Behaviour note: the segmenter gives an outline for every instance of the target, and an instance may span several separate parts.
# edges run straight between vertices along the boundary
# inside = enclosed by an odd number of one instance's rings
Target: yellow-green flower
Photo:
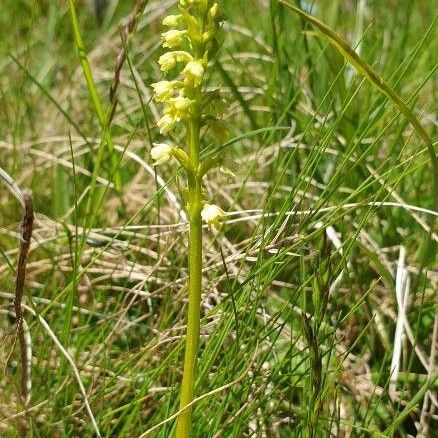
[[[192,105],[192,101],[181,95],[174,98],[168,100],[168,105],[165,109],[165,113],[172,116],[177,122],[185,118],[187,118],[190,114],[190,110]]]
[[[168,100],[173,97],[175,90],[181,84],[177,81],[160,81],[151,85],[154,90],[154,99],[158,102],[164,102]]]
[[[225,219],[226,215],[224,211],[219,207],[217,205],[211,204],[205,204],[202,210],[201,215],[202,219],[209,225],[212,225],[216,227],[216,228],[219,227],[220,223]]]
[[[187,33],[187,31],[181,30],[177,30],[173,29],[166,32],[161,35],[164,42],[163,45],[164,48],[172,48],[181,46]]]
[[[160,129],[160,133],[162,134],[170,132],[175,126],[177,122],[177,120],[169,114],[165,114],[158,122],[157,125]]]
[[[161,144],[154,144],[154,146],[151,150],[151,157],[154,162],[153,165],[155,166],[164,164],[169,161],[170,161],[173,155],[172,156],[173,147],[170,146],[164,143],[159,143]]]
[[[166,17],[162,20],[163,27],[164,26],[169,27],[176,27],[181,23],[182,17],[181,15],[170,15]]]
[[[159,58],[158,63],[160,67],[163,72],[167,72],[175,66],[177,62],[189,62],[193,60],[193,56],[184,51],[174,51],[172,52],[166,52]]]
[[[204,73],[204,67],[201,61],[196,60],[188,62],[183,72],[185,75],[185,83],[188,85],[199,86],[202,82],[203,77]]]

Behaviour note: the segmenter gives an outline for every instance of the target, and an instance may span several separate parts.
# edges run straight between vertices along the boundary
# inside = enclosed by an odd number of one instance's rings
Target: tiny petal
[[[202,79],[204,74],[204,67],[200,61],[191,61],[187,63],[187,64],[184,70],[185,78],[185,82],[194,86],[198,86],[202,83]]]
[[[177,47],[181,45],[187,32],[188,31],[175,30],[173,29],[166,32],[161,35],[164,42],[162,47],[172,48]]]
[[[218,17],[219,13],[219,7],[218,3],[214,3],[212,7],[210,9],[208,14],[212,19],[216,19]]]
[[[151,157],[154,162],[153,165],[155,166],[159,165],[164,164],[169,161],[172,157],[172,154],[173,148],[166,144],[162,143],[160,144],[154,144],[154,146],[151,150]]]
[[[180,15],[169,15],[162,20],[162,25],[168,27],[177,27],[180,23],[182,19],[182,16]]]
[[[209,225],[214,225],[212,226],[218,227],[223,220],[225,219],[226,215],[224,211],[216,205],[210,204],[205,204],[201,213],[201,216],[204,221]]]
[[[158,122],[157,125],[160,129],[160,133],[162,134],[170,132],[175,126],[177,121],[176,119],[169,114],[165,114]]]

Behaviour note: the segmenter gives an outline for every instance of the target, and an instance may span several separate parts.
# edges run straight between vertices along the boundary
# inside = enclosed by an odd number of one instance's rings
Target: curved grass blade
[[[434,388],[435,384],[438,379],[438,373],[433,373],[425,383],[421,387],[419,390],[409,402],[402,411],[393,421],[383,433],[384,435],[389,437],[393,435],[397,429],[411,412],[418,407],[418,405],[424,397],[427,391]]]
[[[320,34],[341,53],[345,60],[351,64],[357,71],[361,75],[390,99],[411,124],[419,136],[426,145],[430,158],[432,169],[432,177],[433,181],[432,192],[433,208],[438,212],[438,158],[429,135],[421,123],[412,111],[403,100],[368,63],[359,56],[350,45],[325,24],[319,20],[293,5],[284,0],[277,1],[319,30]],[[435,219],[431,230],[435,229],[436,223]]]
[[[114,185],[119,193],[122,189],[122,180],[118,165],[118,161],[116,155],[108,121],[111,116],[111,108],[109,108],[107,114],[105,114],[101,101],[98,94],[97,89],[87,55],[79,25],[79,21],[77,15],[74,0],[69,0],[69,6],[74,37],[75,45],[79,56],[82,69],[87,85],[90,98],[94,108],[95,113],[98,119],[102,129],[102,143],[101,148],[107,145],[114,178]],[[95,170],[92,177],[96,177],[101,163],[98,161],[95,166]],[[92,198],[93,189],[90,194],[90,198]]]

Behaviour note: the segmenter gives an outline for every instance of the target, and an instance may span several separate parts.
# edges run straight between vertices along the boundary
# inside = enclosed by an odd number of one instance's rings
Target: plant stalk
[[[189,281],[188,285],[189,293],[189,301],[186,340],[183,376],[180,399],[180,410],[184,409],[194,398],[194,391],[197,369],[197,361],[200,331],[200,313],[202,269],[202,221],[201,216],[202,204],[201,177],[195,172],[188,175],[188,197],[190,228],[189,234]],[[189,156],[195,170],[199,164],[199,148],[200,126],[199,116],[188,123],[188,131],[187,135]],[[192,407],[187,407],[178,418],[176,428],[176,438],[189,438],[192,418]]]

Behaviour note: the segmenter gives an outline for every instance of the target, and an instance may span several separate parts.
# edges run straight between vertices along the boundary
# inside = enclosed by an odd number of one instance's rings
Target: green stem
[[[109,157],[111,166],[111,170],[114,174],[114,184],[117,191],[122,193],[122,183],[121,174],[119,168],[118,159],[116,155],[113,141],[110,130],[110,121],[111,107],[105,114],[97,89],[94,77],[89,62],[82,35],[80,28],[75,6],[75,0],[69,0],[69,5],[75,45],[78,52],[83,73],[86,81],[89,94],[94,110],[102,129],[102,140],[99,151],[108,147]],[[97,178],[101,163],[98,161],[93,172],[93,178]],[[93,188],[90,192],[90,199],[93,203]]]
[[[188,198],[190,225],[189,248],[189,302],[187,328],[183,378],[180,399],[180,410],[184,409],[194,399],[194,389],[196,377],[198,349],[200,332],[200,314],[202,267],[202,226],[201,213],[202,207],[201,178],[197,173],[188,174]],[[199,166],[199,147],[200,125],[199,118],[194,118],[188,125],[188,131],[187,135],[189,154],[194,170]],[[176,427],[176,438],[185,438],[189,437],[191,425],[192,410],[189,406],[179,416]]]

